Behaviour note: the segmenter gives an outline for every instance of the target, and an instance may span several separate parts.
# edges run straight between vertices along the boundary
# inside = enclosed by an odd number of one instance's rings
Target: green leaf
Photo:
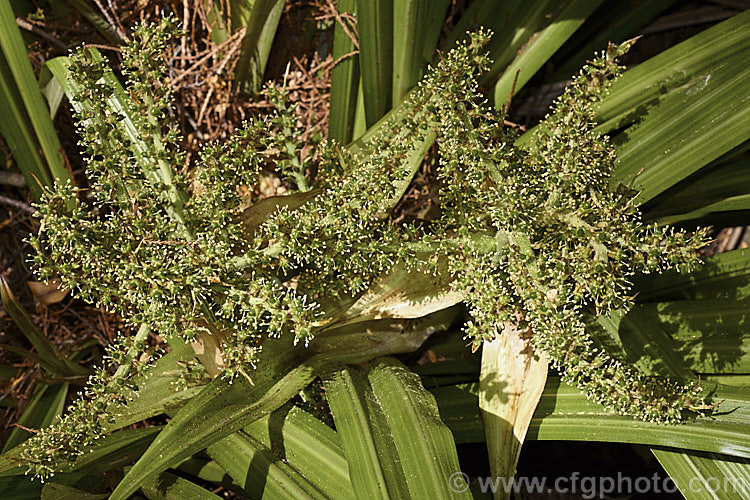
[[[686,498],[692,500],[704,499],[708,500],[719,499],[746,499],[750,494],[750,460],[731,457],[717,454],[689,452],[680,450],[660,449],[653,448],[652,451],[658,460]]]
[[[38,180],[45,186],[51,185],[52,179],[61,182],[70,180],[67,161],[53,125],[45,100],[39,89],[28,54],[9,1],[1,1],[0,6],[0,48],[3,54],[3,65],[7,64],[16,89],[22,100],[25,112],[35,135],[34,142],[39,144],[46,163],[46,168],[26,166],[35,170],[29,174],[43,175]],[[14,96],[8,89],[10,82],[3,77],[2,91],[7,105]],[[11,122],[8,126],[23,126],[23,118],[18,110],[15,114],[15,123]],[[31,138],[24,142],[27,147]],[[3,126],[3,132],[8,128]]]
[[[231,35],[227,20],[223,10],[227,7],[220,4],[211,2],[208,6],[206,17],[207,17],[208,25],[211,27],[210,38],[214,44],[219,45],[227,41]]]
[[[107,494],[92,494],[82,490],[67,485],[51,482],[44,485],[41,492],[41,500],[99,500],[107,497]]]
[[[176,342],[173,342],[172,350],[166,355],[158,359],[154,365],[142,376],[134,377],[132,382],[138,389],[125,406],[112,404],[107,410],[114,418],[106,426],[109,432],[163,413],[181,407],[202,391],[204,387],[191,387],[183,389],[177,389],[184,372],[180,364],[193,359],[193,350],[186,344],[175,347]]]
[[[38,353],[40,361],[53,377],[63,378],[70,377],[74,378],[87,375],[89,371],[85,368],[69,360],[61,353],[55,347],[36,326],[28,314],[19,304],[6,282],[4,278],[0,277],[0,297],[7,312]]]
[[[0,50],[0,106],[4,110],[3,117],[0,121],[0,132],[11,151],[14,160],[22,174],[35,200],[40,200],[43,186],[51,185],[52,181],[43,158],[38,150],[36,138],[27,113],[23,107],[23,103],[4,56]]]
[[[144,495],[151,500],[183,500],[187,499],[204,500],[217,500],[221,498],[217,495],[203,488],[188,480],[168,472],[163,472],[156,477],[147,479],[144,483],[141,489]]]
[[[549,0],[539,0],[532,2],[524,2],[520,0],[510,0],[498,3],[494,0],[476,0],[470,3],[466,11],[461,16],[442,46],[446,49],[453,48],[457,42],[467,37],[467,32],[473,31],[476,26],[482,26],[493,31],[493,35],[486,48],[492,61],[490,69],[483,77],[481,83],[485,87],[494,83],[497,77],[518,54],[523,45],[552,18],[555,10],[559,9],[560,3]]]
[[[0,365],[0,381],[8,381],[15,377],[18,372],[18,368],[10,365]]]
[[[349,468],[344,453],[340,437],[335,431],[309,413],[295,406],[284,406],[267,417],[251,424],[243,429],[246,434],[252,437],[306,477],[314,486],[328,498],[354,498],[354,493],[349,476]]]
[[[84,472],[90,475],[96,475],[128,465],[138,458],[161,430],[163,426],[121,430],[101,438],[84,451],[70,468],[70,472]],[[68,471],[64,467],[62,471]]]
[[[527,440],[565,440],[615,442],[661,446],[724,454],[739,457],[750,458],[750,397],[744,389],[721,386],[710,392],[712,400],[722,404],[709,416],[690,419],[679,425],[666,425],[649,423],[604,411],[600,405],[590,401],[577,389],[560,383],[558,377],[550,377],[528,431]],[[459,443],[484,441],[484,433],[476,396],[478,389],[476,383],[460,387],[455,386],[441,387],[431,390],[436,397],[441,415]]]
[[[632,127],[616,138],[619,165],[614,174],[614,180],[633,185],[639,191],[636,200],[643,203],[652,199],[750,138],[750,95],[746,92],[750,82],[750,67],[746,55],[750,47],[750,13],[744,13],[733,18],[717,26],[730,33],[736,44],[730,51],[717,58],[708,50],[694,49],[692,56],[704,60],[701,73],[690,73],[688,78],[681,86],[671,90]],[[722,210],[730,210],[734,207],[726,206]]]
[[[315,498],[322,499],[327,498],[308,479],[275,455],[269,449],[253,438],[243,432],[239,431],[208,447],[207,451],[242,488],[250,498]]]
[[[359,55],[348,55],[355,51],[356,47],[350,36],[354,36],[355,30],[352,30],[348,34],[338,21],[334,28],[332,55],[333,61],[338,61],[332,70],[331,75],[330,104],[328,138],[336,141],[341,144],[347,144],[353,139],[354,121],[357,106],[357,94],[359,86]],[[340,14],[349,13],[356,15],[357,0],[338,0],[336,7]]]
[[[38,500],[41,498],[44,485],[39,480],[34,481],[29,477],[22,474],[13,476],[0,477],[0,497],[4,500]],[[83,474],[74,474],[55,478],[58,483],[63,482],[70,482],[75,483],[82,479]]]
[[[326,395],[344,450],[349,467],[349,473],[352,485],[357,498],[409,498],[409,491],[404,472],[400,466],[400,460],[383,409],[379,404],[364,374],[354,368],[346,367],[327,374],[324,378]]]
[[[686,221],[694,221],[702,224],[713,223],[721,225],[733,225],[722,223],[743,216],[750,207],[745,197],[750,187],[750,156],[746,151],[750,146],[750,141],[746,141],[743,145],[730,152],[693,175],[685,179],[660,195],[645,207],[645,218],[662,224]],[[725,213],[731,209],[732,213]]]
[[[55,475],[56,482],[61,482],[60,477],[69,472],[84,472],[89,476],[94,476],[110,470],[122,467],[131,463],[138,458],[161,429],[161,427],[133,429],[123,430],[101,438],[86,449],[73,465],[67,464],[61,464],[60,469],[61,473]],[[0,456],[0,476],[24,475],[23,463],[20,458],[23,446],[17,446]]]
[[[593,11],[601,4],[602,0],[570,0],[554,19],[551,24],[531,37],[521,52],[506,69],[495,85],[492,93],[494,103],[497,108],[505,105],[512,92],[515,80],[515,91],[520,90],[578,28]]]
[[[750,460],[730,457],[713,453],[699,453],[672,449],[651,447],[652,452],[687,498],[715,498],[720,490],[722,498],[741,498],[734,489],[734,484],[740,484],[745,490],[750,482],[739,482],[750,473]],[[694,378],[695,374],[689,370],[687,357],[684,361],[675,356],[675,344],[660,327],[657,321],[650,319],[645,305],[633,309],[620,321],[622,337],[629,356],[635,355],[641,358],[638,362],[639,369],[649,375],[662,375],[686,378]],[[643,358],[650,359],[651,362],[644,363]],[[689,310],[681,308],[680,314]],[[737,481],[731,483],[725,480]]]
[[[29,478],[22,476],[6,477],[0,478],[0,493],[3,499],[12,500],[39,500],[41,495],[41,490],[43,486],[39,481],[33,482]]]
[[[51,73],[46,65],[41,67],[39,83],[40,90],[45,98],[49,109],[51,118],[55,117],[65,94],[64,90],[57,80]]]
[[[750,337],[747,333],[746,325],[748,317],[747,303],[724,299],[703,299],[697,300],[643,304],[636,307],[626,318],[637,315],[642,318],[642,328],[653,325],[661,328],[670,336],[677,354],[691,370],[701,373],[750,373]]]
[[[6,344],[0,344],[0,348],[8,352],[16,354],[26,359],[38,364],[43,368],[49,371],[54,369],[51,366],[47,364],[45,359],[41,357],[37,354],[29,350],[17,347],[12,345]]]
[[[639,302],[670,301],[685,299],[698,299],[723,298],[744,301],[750,298],[750,249],[741,249],[723,253],[706,258],[704,263],[691,273],[678,273],[674,269],[661,274],[640,275],[636,277],[634,289]]]
[[[608,96],[603,99],[597,109],[597,119],[601,124],[596,130],[602,134],[633,123],[642,115],[646,108],[661,96],[688,83],[697,78],[698,82],[716,68],[731,63],[741,63],[744,56],[750,48],[750,37],[747,33],[747,27],[750,20],[750,11],[746,11],[712,27],[668,49],[627,71],[614,83]]]
[[[694,373],[687,368],[683,359],[677,352],[677,343],[664,330],[661,325],[637,306],[626,314],[623,318],[619,312],[612,313],[608,318],[600,318],[600,323],[604,325],[612,337],[618,337],[626,354],[627,360],[642,372],[649,375],[670,376],[686,379],[696,378]]]
[[[90,500],[103,497],[99,496],[93,497],[87,495],[86,490],[103,490],[106,486],[101,478],[87,473],[63,473],[55,475],[54,485],[58,488],[48,488],[46,493],[42,493],[46,485],[39,480],[21,473],[13,476],[0,477],[0,497],[4,500],[38,500],[42,498],[49,498],[53,493],[63,498],[74,498],[82,500]],[[63,496],[67,494],[83,496]]]
[[[245,90],[253,94],[258,92],[262,85],[265,68],[284,4],[283,0],[232,0],[229,2],[231,9],[232,32],[235,32],[243,27],[246,31],[243,40],[239,58],[235,71],[235,78]]]
[[[114,492],[112,498],[127,498],[147,479],[169,467],[173,463],[186,458],[257,419],[261,418],[282,405],[312,380],[317,367],[315,363],[295,363],[295,356],[300,357],[299,349],[294,349],[284,341],[283,349],[275,350],[275,355],[259,363],[252,382],[248,378],[240,377],[230,383],[220,377],[215,379],[176,413],[168,425],[141,458],[126,475]],[[264,354],[270,354],[267,343],[264,347]]]
[[[393,85],[391,93],[392,105],[398,104],[411,88],[415,86],[424,73],[428,63],[433,59],[436,46],[449,4],[449,0],[402,0],[393,2]]]
[[[385,198],[380,202],[378,216],[383,219],[387,218],[406,192],[412,181],[414,176],[424,161],[425,157],[437,138],[437,132],[432,130],[424,133],[424,137],[420,140],[412,139],[411,144],[412,148],[401,161],[406,165],[405,170],[410,173],[404,176],[400,183],[395,185],[397,188],[392,198]]]
[[[744,194],[745,195],[732,196],[709,204],[699,208],[682,214],[661,217],[654,219],[661,224],[669,224],[673,225],[680,222],[689,221],[699,219],[703,222],[729,226],[736,224],[742,224],[747,218],[747,211],[750,210],[750,195]]]
[[[320,192],[320,190],[313,190],[305,192],[297,192],[290,195],[280,196],[273,196],[262,199],[245,210],[239,216],[239,220],[243,225],[246,236],[250,239],[264,221],[271,215],[284,208],[292,211],[296,209],[315,198]]]
[[[357,6],[358,26],[360,51],[359,57],[366,123],[368,129],[384,116],[390,107],[391,101],[392,74],[393,64],[393,4],[391,0],[357,0]]]
[[[716,311],[714,301],[689,301],[689,304],[682,304],[675,306],[671,304],[649,304],[638,306],[623,318],[618,313],[608,318],[600,318],[600,322],[612,336],[622,340],[621,345],[627,353],[626,357],[645,373],[650,375],[657,374],[687,378],[696,377],[690,369],[700,369],[692,359],[683,352],[684,359],[679,359],[679,352],[675,352],[680,339],[670,339],[661,327],[668,327],[669,319],[654,316],[654,312],[666,310],[674,317],[681,318],[683,314],[700,317],[709,311],[721,319],[721,310]],[[747,466],[750,462],[746,459],[738,459],[716,454],[694,452],[663,448],[650,448],[653,453],[687,498],[716,498],[717,486],[723,484],[724,479],[740,479],[750,471]],[[737,483],[730,483],[728,488],[722,489],[722,498],[744,498],[732,494],[732,485]],[[718,358],[715,352],[709,352],[708,359],[714,360]],[[737,326],[736,322],[729,320],[727,324]],[[708,302],[707,307],[702,307],[702,302]],[[718,323],[708,321],[703,324]],[[697,315],[694,308],[698,308]],[[675,333],[670,331],[673,337]]]
[[[242,494],[242,488],[236,483],[231,478],[221,466],[216,461],[205,458],[202,453],[201,455],[191,457],[182,462],[177,467],[173,467],[182,473],[190,475],[201,480],[219,485],[234,493]]]
[[[712,383],[728,386],[742,388],[742,387],[746,388],[750,387],[750,375],[746,374],[730,374],[726,375],[722,374],[708,374],[703,376],[703,380]]]
[[[90,5],[86,0],[64,0],[74,8],[111,44],[117,45],[121,45],[125,43],[116,30],[107,20],[103,18],[98,10]]]
[[[627,141],[618,146],[619,165],[614,175],[615,180],[629,184],[634,181],[634,187],[640,191],[635,200],[642,203],[651,199],[717,158],[750,138],[750,96],[746,91],[750,83],[750,65],[741,65],[729,63],[671,93],[645,116],[638,126],[626,132]],[[717,128],[723,132],[719,134],[712,133]],[[733,209],[725,206],[724,211]]]
[[[607,47],[608,43],[618,43],[636,36],[661,13],[674,4],[677,0],[653,0],[646,2],[604,2],[587,20],[584,24],[555,56],[551,62],[555,69],[555,74],[547,81],[561,81],[567,79],[588,61],[595,52],[600,51]]]
[[[361,158],[365,158],[373,152],[368,141],[379,134],[383,135],[393,141],[406,141],[410,144],[410,148],[404,157],[399,159],[400,165],[408,175],[404,175],[402,179],[394,184],[396,188],[392,197],[382,199],[378,208],[378,217],[385,219],[401,199],[408,188],[415,174],[424,161],[425,156],[436,140],[437,134],[437,122],[425,123],[423,129],[419,132],[409,129],[398,129],[409,108],[408,103],[409,96],[405,96],[401,103],[386,114],[373,126],[347,147],[349,151]]]
[[[452,320],[452,312],[446,314],[442,311],[427,318],[396,323],[389,320],[368,322],[330,330],[314,339],[307,347],[301,345],[293,346],[290,338],[267,339],[252,380],[241,375],[230,383],[220,377],[215,379],[178,412],[147,451],[126,475],[113,494],[112,499],[124,499],[138,488],[144,479],[165,469],[175,462],[186,458],[217,441],[261,418],[280,407],[299,392],[317,375],[340,363],[358,363],[378,356],[413,351],[436,329],[447,327]]]
[[[130,114],[127,104],[131,97],[125,90],[110,68],[106,67],[102,79],[112,86],[113,92],[107,99],[107,103],[114,115],[122,118],[116,125],[122,133],[135,147],[131,148],[135,156],[135,161],[143,170],[148,181],[158,188],[171,205],[168,209],[169,214],[172,219],[184,224],[183,206],[187,199],[187,195],[177,189],[173,182],[175,173],[172,166],[164,160],[158,160],[154,166],[151,162],[143,161],[143,153],[152,149],[157,142],[159,148],[163,148],[162,138],[154,133],[144,134],[139,130]],[[80,112],[87,104],[76,101],[75,97],[79,90],[77,84],[71,78],[70,69],[70,59],[66,57],[58,57],[46,62],[46,66],[62,87],[75,110]],[[105,59],[96,48],[87,47],[87,54],[95,61],[101,61]]]
[[[406,95],[398,106],[394,106],[373,125],[368,127],[366,131],[359,135],[355,134],[355,140],[346,147],[352,154],[365,157],[373,153],[368,147],[367,142],[381,134],[385,134],[391,136],[395,135],[393,131],[388,129],[392,127],[392,123],[398,123],[402,122],[409,112],[408,100],[410,95]]]
[[[364,98],[364,94],[361,76],[361,74],[357,88],[356,105],[356,109],[354,117],[353,130],[352,139],[357,140],[367,132]]]
[[[404,471],[411,498],[471,498],[470,494],[448,479],[461,470],[452,434],[442,421],[433,395],[424,389],[417,375],[409,371],[403,364],[392,358],[382,358],[375,363],[368,373],[368,380],[383,412],[394,441],[401,465]]]
[[[21,426],[37,430],[44,428],[53,423],[62,412],[68,392],[68,383],[62,383],[54,385],[40,385],[36,387],[33,394],[27,403],[23,412],[16,422]],[[28,439],[33,434],[20,427],[16,427],[11,432],[2,449],[3,453]]]

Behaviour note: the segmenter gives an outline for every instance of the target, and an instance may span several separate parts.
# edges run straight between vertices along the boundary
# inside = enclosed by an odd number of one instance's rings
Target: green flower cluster
[[[64,465],[73,464],[86,448],[99,438],[107,434],[110,426],[116,422],[116,415],[136,396],[138,389],[138,380],[148,376],[153,365],[151,361],[157,353],[146,345],[146,339],[149,332],[148,328],[142,327],[134,337],[121,336],[116,343],[107,349],[107,357],[110,364],[118,366],[114,374],[103,368],[96,369],[89,379],[85,390],[78,393],[77,398],[68,408],[64,416],[55,424],[44,429],[26,442],[21,457],[35,475],[44,478],[51,476]]]
[[[140,27],[124,54],[130,99],[120,111],[109,101],[119,85],[106,77],[106,63],[83,48],[71,57],[80,132],[93,184],[86,192],[65,184],[48,193],[40,206],[41,236],[30,241],[40,251],[34,260],[43,279],[56,276],[78,296],[122,314],[135,324],[146,324],[166,337],[191,341],[210,331],[222,338],[226,378],[251,370],[264,338],[289,333],[305,343],[335,318],[332,305],[357,296],[398,262],[423,272],[449,273],[454,289],[464,294],[474,319],[465,328],[475,350],[512,324],[529,332],[535,347],[549,356],[566,378],[608,408],[654,421],[677,421],[682,410],[702,407],[698,388],[647,378],[597,349],[584,324],[585,316],[605,314],[631,305],[629,278],[635,273],[694,267],[706,232],[690,234],[643,223],[631,191],[609,184],[616,156],[608,140],[594,133],[592,108],[620,69],[615,60],[628,46],[612,47],[584,68],[537,129],[528,147],[515,146],[516,135],[503,126],[503,118],[485,105],[476,78],[490,64],[482,49],[490,34],[480,31],[446,55],[375,134],[355,148],[326,143],[312,157],[294,116],[294,106],[277,90],[268,91],[276,110],[250,121],[227,142],[204,147],[193,176],[174,173],[185,160],[175,145],[178,136],[171,119],[169,85],[159,60],[174,25],[168,18],[158,27]],[[436,138],[439,152],[439,218],[415,223],[393,223],[388,216],[413,174],[413,158],[422,143]],[[259,200],[250,195],[264,168],[274,168],[290,183],[290,195]],[[119,393],[104,371],[90,385],[91,398],[73,411],[84,414],[103,410],[102,400]],[[100,431],[61,425],[31,440],[58,451],[61,433],[89,436],[80,443],[88,443]],[[36,472],[48,473],[57,456],[48,456]],[[130,345],[128,366],[139,356]]]
[[[623,186],[608,186],[615,167],[615,151],[606,138],[596,135],[592,109],[619,71],[616,58],[629,48],[629,44],[613,46],[587,65],[553,106],[553,110],[534,131],[529,147],[513,148],[513,139],[501,126],[499,117],[491,118],[487,109],[477,104],[482,96],[469,86],[462,89],[463,95],[441,101],[435,115],[440,118],[441,178],[446,187],[441,194],[447,206],[446,229],[458,234],[471,232],[495,235],[496,251],[450,254],[451,268],[472,307],[473,319],[466,330],[475,347],[501,333],[508,323],[529,328],[535,347],[546,353],[563,374],[565,380],[584,390],[593,400],[619,412],[654,421],[679,421],[682,409],[703,407],[699,388],[645,377],[594,347],[594,340],[584,327],[585,316],[605,314],[631,306],[629,278],[637,272],[659,272],[672,266],[687,272],[699,262],[697,250],[707,242],[704,229],[692,234],[644,223],[633,200],[634,194]]]

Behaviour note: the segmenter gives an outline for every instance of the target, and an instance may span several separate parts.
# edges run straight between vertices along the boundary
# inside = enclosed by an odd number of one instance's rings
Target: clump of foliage
[[[611,47],[584,68],[539,127],[530,147],[517,148],[513,131],[503,126],[503,118],[485,106],[476,79],[490,64],[482,49],[490,35],[482,30],[447,54],[410,95],[405,111],[394,116],[356,153],[331,141],[320,148],[315,161],[304,157],[292,106],[279,91],[270,91],[277,108],[272,114],[251,120],[229,141],[204,147],[194,176],[173,173],[185,160],[176,147],[177,131],[172,127],[169,87],[159,59],[174,23],[167,19],[158,27],[141,27],[123,55],[132,101],[126,115],[139,140],[123,135],[124,114],[113,113],[105,103],[113,88],[101,78],[105,63],[91,59],[83,48],[72,57],[79,94],[79,127],[93,184],[87,192],[65,183],[46,195],[39,209],[42,225],[39,238],[32,238],[40,278],[57,277],[79,297],[123,314],[134,324],[145,324],[169,340],[193,341],[215,334],[221,341],[225,377],[250,376],[265,338],[288,334],[305,343],[335,321],[341,304],[358,296],[395,265],[440,276],[465,297],[473,318],[465,329],[473,349],[500,334],[509,323],[530,330],[534,347],[548,355],[566,378],[608,409],[654,421],[676,421],[683,410],[703,407],[699,388],[647,378],[596,348],[585,326],[586,315],[603,315],[632,305],[629,279],[635,272],[654,272],[673,267],[689,271],[698,261],[696,250],[705,243],[705,231],[690,234],[643,223],[630,190],[608,184],[616,156],[608,140],[593,133],[592,108],[620,70],[615,60],[629,46]],[[121,368],[113,375],[102,369],[92,379],[82,400],[57,424],[29,440],[25,457],[41,476],[50,474],[61,460],[71,460],[104,431],[105,423],[97,416],[122,395],[131,374],[148,370],[142,337],[112,352],[112,361]],[[429,134],[436,134],[440,157],[440,218],[427,222],[394,223],[387,217],[412,173],[407,158]],[[258,183],[262,169],[273,165],[290,183],[290,196],[262,200],[243,194]]]

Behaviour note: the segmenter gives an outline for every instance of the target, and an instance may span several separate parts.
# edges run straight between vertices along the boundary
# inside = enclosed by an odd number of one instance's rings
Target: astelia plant
[[[303,158],[291,105],[279,91],[269,90],[277,110],[249,122],[228,142],[205,147],[194,176],[175,172],[183,159],[175,146],[177,131],[170,125],[169,88],[158,59],[174,26],[168,18],[160,26],[140,27],[124,52],[129,98],[119,111],[108,103],[122,91],[107,75],[106,61],[89,49],[80,49],[68,62],[80,133],[87,150],[91,190],[60,184],[39,205],[41,231],[31,239],[40,278],[58,277],[77,296],[122,314],[140,328],[136,337],[125,337],[109,352],[113,367],[102,367],[89,381],[85,394],[60,421],[27,441],[21,458],[43,478],[78,458],[84,448],[117,426],[117,413],[139,398],[139,389],[161,362],[145,340],[152,329],[187,359],[182,372],[188,388],[215,379],[192,404],[251,385],[262,410],[249,404],[227,428],[226,435],[280,406],[302,387],[290,386],[288,398],[273,396],[279,385],[304,364],[298,361],[307,346],[326,363],[312,364],[296,383],[302,384],[338,365],[374,357],[341,332],[357,328],[357,320],[419,317],[464,300],[472,313],[464,334],[474,348],[498,336],[511,324],[527,332],[535,349],[551,358],[564,377],[606,408],[650,421],[675,422],[686,411],[706,410],[699,387],[649,378],[596,347],[585,325],[586,317],[604,316],[632,305],[629,279],[636,271],[689,270],[698,263],[697,251],[705,242],[705,231],[687,232],[643,223],[631,189],[610,182],[616,154],[606,138],[594,133],[593,108],[620,70],[616,60],[630,45],[612,46],[583,68],[537,130],[531,146],[515,147],[516,134],[503,125],[503,116],[484,105],[476,79],[490,66],[483,49],[491,34],[480,30],[443,57],[409,96],[401,110],[382,122],[368,140],[347,148],[332,141],[322,145],[314,157]],[[428,223],[394,222],[389,216],[423,155],[421,147],[436,138],[439,148],[440,216]],[[425,279],[419,313],[388,315],[395,308],[383,305],[397,281]],[[289,183],[290,195],[260,200],[243,189],[257,185],[262,168],[276,168]],[[126,478],[114,495],[121,499],[139,485]],[[374,355],[413,349],[396,343],[382,346]],[[185,342],[192,344],[202,367],[184,349]],[[344,345],[347,354],[334,356]],[[132,468],[130,478],[145,464]]]
[[[749,262],[746,249],[711,257],[695,273],[633,274],[635,305],[628,314],[598,306],[589,294],[580,302],[565,302],[574,332],[587,323],[580,341],[561,334],[550,349],[564,349],[594,373],[600,358],[603,370],[634,377],[608,394],[615,401],[627,401],[633,387],[656,396],[668,393],[643,375],[666,374],[689,380],[700,374],[713,402],[724,401],[710,418],[685,418],[681,426],[661,425],[608,412],[553,376],[529,392],[484,369],[496,342],[519,335],[541,354],[550,332],[532,325],[535,302],[558,300],[560,288],[540,280],[534,266],[552,250],[556,230],[570,239],[572,248],[597,258],[596,244],[569,228],[574,218],[557,222],[543,188],[523,167],[565,186],[576,175],[555,173],[587,148],[574,148],[552,168],[540,159],[550,157],[550,136],[586,141],[587,120],[577,116],[580,131],[549,124],[519,136],[490,128],[501,117],[479,112],[472,97],[435,93],[465,104],[451,110],[443,103],[421,114],[425,93],[400,101],[431,60],[449,3],[423,0],[339,0],[351,35],[356,18],[359,40],[335,27],[330,136],[346,144],[393,106],[390,117],[352,144],[327,147],[319,160],[297,154],[294,120],[282,108],[266,122],[277,134],[243,132],[236,141],[203,156],[202,173],[181,180],[168,171],[182,162],[166,139],[167,127],[144,124],[150,104],[123,88],[92,48],[79,66],[63,58],[46,63],[81,112],[108,117],[107,147],[93,162],[113,157],[133,167],[124,196],[150,225],[136,230],[146,248],[134,246],[133,266],[95,267],[100,280],[110,271],[131,273],[133,287],[124,292],[115,281],[108,300],[128,317],[146,319],[132,297],[170,306],[173,318],[146,310],[162,331],[176,330],[165,356],[146,347],[153,324],[145,324],[111,351],[112,366],[100,371],[87,390],[90,396],[65,413],[64,423],[48,429],[29,444],[13,447],[30,435],[16,428],[0,459],[0,496],[71,493],[72,488],[104,492],[117,474],[135,461],[113,496],[121,499],[139,487],[147,497],[216,498],[186,478],[196,478],[254,497],[270,496],[439,498],[462,496],[445,488],[447,478],[459,469],[455,443],[487,442],[491,463],[498,443],[485,403],[521,395],[530,422],[527,439],[598,440],[646,444],[674,479],[750,477],[747,389],[715,385],[716,381],[736,386],[748,383],[744,330]],[[747,215],[748,68],[748,16],[745,12],[624,73],[601,103],[591,102],[598,131],[614,134],[611,147],[597,139],[601,171],[615,170],[605,200],[617,200],[618,181],[632,187],[645,221],[725,224]],[[476,23],[494,27],[496,33],[485,47],[494,63],[480,80],[497,107],[505,104],[519,66],[516,91],[537,81],[529,77],[551,58],[557,69],[538,72],[563,79],[608,40],[627,39],[672,2],[520,1],[473,0],[441,47],[446,51]],[[292,234],[301,215],[317,228],[328,228],[324,209],[336,214],[348,207],[344,221],[360,220],[348,197],[331,201],[332,181],[359,179],[350,192],[382,201],[364,231],[383,232],[395,201],[405,189],[428,148],[438,138],[444,164],[456,157],[474,177],[445,176],[456,166],[441,166],[443,212],[431,221],[397,227],[391,248],[373,247],[371,234],[352,246],[378,259],[400,249],[407,252],[384,273],[333,258],[343,279],[332,282],[313,255],[303,263],[290,259],[290,241],[277,242],[264,225],[276,219],[284,223],[279,234]],[[211,169],[233,158],[252,158],[236,168],[253,184],[252,165],[276,169],[296,193],[266,200],[243,195],[219,230],[231,233],[232,222],[242,221],[241,240],[229,249],[244,277],[201,287],[187,279],[202,261],[185,244],[205,231],[186,218],[213,187]],[[227,291],[278,277],[281,291],[308,297],[317,286],[326,292],[311,299],[310,335],[295,345],[295,323],[283,323],[278,338],[268,336],[270,314],[262,317],[237,351],[231,317],[216,313]],[[482,369],[468,374],[450,361],[410,367],[428,379],[439,406],[412,373],[390,360],[354,367],[377,356],[414,350],[431,332],[448,329],[444,336],[431,339],[428,354],[451,357],[439,343],[449,337],[455,358],[466,356],[466,343],[482,344]],[[56,199],[81,204],[87,235],[116,235],[106,219],[140,221],[93,190]],[[526,267],[514,228],[497,231],[504,212],[483,212],[476,182],[504,200],[523,192],[517,204],[532,215],[511,220],[525,227],[535,256]],[[52,378],[69,380],[74,372],[61,354],[47,348],[11,296],[4,292],[3,302],[41,355],[40,364]],[[35,393],[19,423],[27,428],[45,428],[62,410],[68,384],[56,384]],[[285,405],[317,375],[322,375],[336,431],[297,407]],[[500,148],[501,180],[480,175],[490,170],[466,160],[473,155],[447,148],[475,135]],[[199,293],[194,300],[150,295],[168,280],[148,258],[182,266],[173,286]],[[465,298],[475,314],[468,332],[503,331],[474,342],[456,329],[457,309],[449,306]],[[396,180],[363,188],[371,158],[396,158],[383,172]],[[536,275],[520,277],[550,293],[527,297],[515,289],[522,281],[509,281],[511,266]],[[506,286],[511,322],[492,324],[499,283]],[[330,262],[337,237],[349,246],[353,238],[329,227],[317,249]],[[102,95],[83,77],[66,78],[71,69],[93,68],[106,104],[86,102],[86,96]],[[698,410],[703,402],[682,387],[662,408],[672,415],[681,401]],[[23,477],[30,458],[41,473],[57,473],[44,487]],[[161,413],[172,418],[164,427],[122,429]],[[580,284],[572,273],[563,286],[597,289],[596,267]],[[592,388],[595,400],[609,378],[569,377]],[[577,187],[579,196],[563,199],[562,207],[582,208],[591,196]],[[625,217],[612,226],[642,234],[637,220]],[[581,219],[594,228],[614,220],[593,213]],[[115,257],[125,239],[108,238],[106,252]],[[600,343],[631,368],[600,357]],[[91,254],[67,261],[73,268],[95,262]],[[458,131],[450,122],[457,116],[469,117]],[[408,227],[419,232],[420,240],[399,233]],[[612,145],[617,151],[617,164],[607,165]],[[145,274],[153,273],[150,288],[139,284]],[[224,275],[198,270],[200,280]],[[492,469],[494,475],[514,473],[511,467]],[[456,70],[452,81],[460,86],[465,75]],[[61,251],[48,267],[64,265]],[[497,262],[476,260],[495,251]],[[611,201],[625,215],[637,211]],[[460,203],[467,216],[452,220]],[[514,255],[497,253],[505,241]],[[248,251],[264,250],[262,263]],[[487,273],[465,268],[478,262]],[[230,181],[226,196],[238,199]],[[455,383],[478,380],[479,388]],[[411,135],[416,122],[425,133]],[[318,213],[306,211],[320,199]]]

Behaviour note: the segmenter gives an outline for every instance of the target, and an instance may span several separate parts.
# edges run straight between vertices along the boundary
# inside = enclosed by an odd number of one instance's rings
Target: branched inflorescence
[[[453,221],[457,232],[474,220],[472,230],[494,232],[497,247],[494,252],[480,252],[470,257],[451,255],[455,273],[473,309],[474,320],[467,328],[476,348],[502,331],[508,321],[530,327],[534,345],[549,356],[568,381],[579,386],[594,400],[617,411],[659,421],[679,420],[683,408],[701,408],[700,389],[646,377],[597,349],[584,326],[584,318],[591,310],[596,316],[627,308],[631,303],[629,278],[637,272],[654,272],[673,267],[688,271],[699,262],[696,250],[705,244],[705,230],[692,235],[643,223],[630,191],[619,185],[614,191],[607,187],[615,166],[615,152],[606,139],[595,134],[592,108],[620,70],[615,60],[629,45],[613,46],[583,69],[536,130],[528,148],[514,149],[498,124],[485,118],[487,111],[478,106],[465,107],[464,100],[448,105],[439,114],[443,121],[441,172],[444,182],[461,187],[448,189],[455,212],[462,219]]]
[[[102,59],[83,48],[70,59],[78,92],[74,100],[93,185],[88,192],[63,184],[48,194],[39,208],[42,223],[35,260],[42,278],[57,277],[78,296],[118,312],[136,324],[145,324],[166,337],[191,341],[208,331],[221,335],[226,378],[251,370],[264,338],[289,333],[306,343],[327,322],[326,304],[359,294],[397,262],[422,271],[450,273],[454,289],[463,293],[474,317],[465,329],[474,349],[502,332],[508,322],[529,330],[535,347],[548,355],[566,378],[608,408],[657,421],[678,420],[682,410],[702,406],[697,388],[649,379],[597,349],[584,326],[585,315],[602,315],[631,305],[629,276],[674,267],[689,269],[698,262],[696,250],[704,243],[705,233],[688,234],[643,223],[630,191],[607,186],[615,165],[615,152],[607,140],[593,132],[592,108],[619,70],[615,59],[628,46],[612,47],[582,70],[535,132],[530,146],[519,148],[499,115],[484,105],[475,77],[490,63],[481,50],[490,34],[481,31],[447,54],[427,75],[397,114],[357,150],[330,143],[321,148],[314,165],[293,116],[293,106],[274,88],[269,94],[277,109],[266,117],[252,119],[228,142],[205,146],[193,177],[173,173],[184,159],[175,146],[177,133],[171,125],[169,86],[158,59],[174,26],[168,19],[158,27],[141,27],[124,54],[130,97],[117,112],[109,100],[119,92]],[[427,224],[392,223],[387,216],[414,172],[408,159],[423,141],[438,138],[441,217]],[[103,430],[79,428],[87,413],[103,410],[113,387],[104,371],[90,383],[90,399],[77,405],[63,423],[31,440],[55,452],[34,456],[41,474],[49,473],[57,458],[71,458]],[[289,182],[291,195],[259,200],[250,195],[263,168],[273,168]],[[129,360],[138,359],[137,346],[129,346]],[[65,432],[85,439],[63,441]]]

